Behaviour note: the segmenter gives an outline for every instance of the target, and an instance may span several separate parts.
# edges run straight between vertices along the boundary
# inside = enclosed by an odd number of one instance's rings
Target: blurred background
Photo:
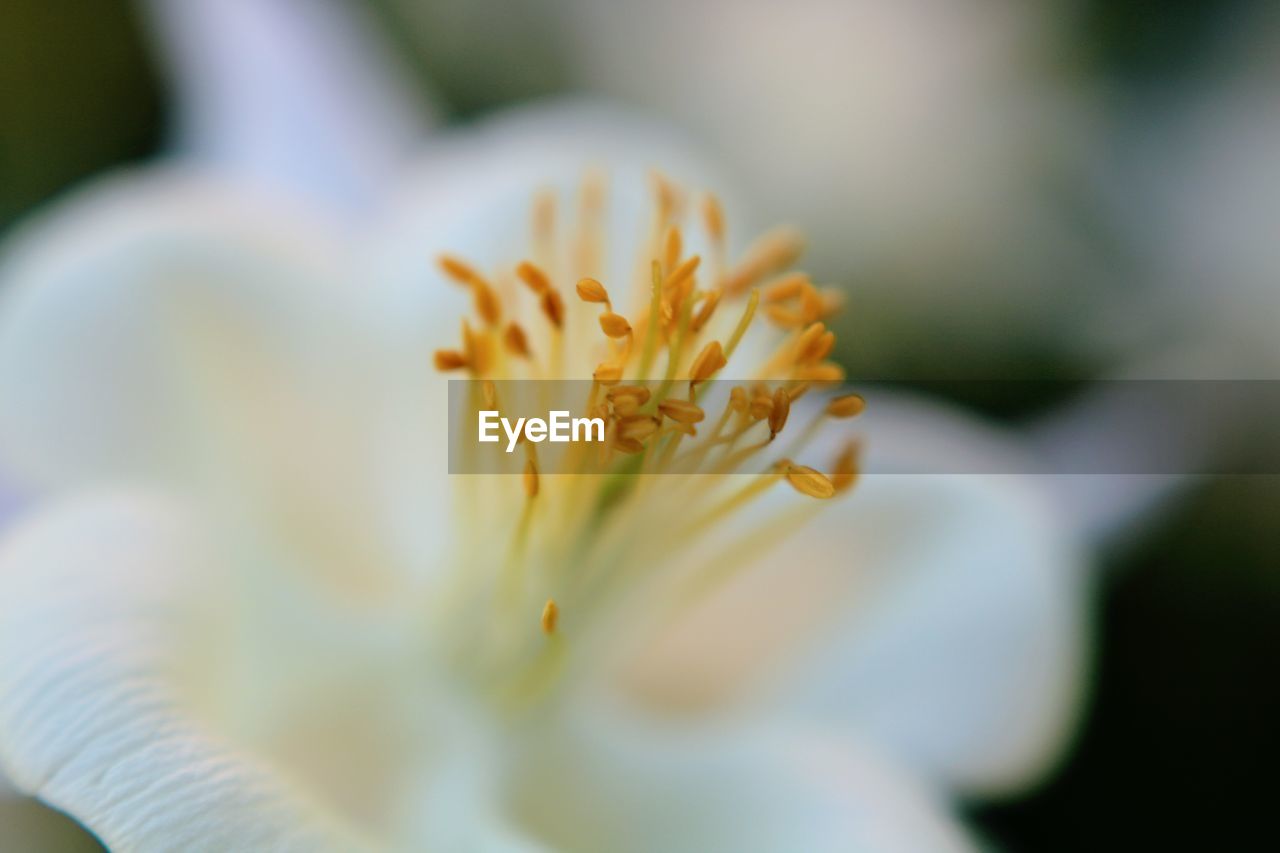
[[[667,118],[715,152],[766,213],[802,226],[811,237],[810,272],[850,289],[840,356],[854,376],[915,380],[1014,426],[1053,411],[1091,379],[1136,371],[1229,378],[1280,379],[1280,5],[1262,0],[791,0],[603,2],[596,0],[375,0],[364,5],[373,25],[441,121],[462,121],[532,99],[574,92],[604,95]],[[1280,477],[1204,478],[1153,521],[1110,542],[1101,558],[1093,700],[1076,745],[1056,775],[1016,800],[971,805],[970,818],[993,843],[1012,850],[1252,848],[1268,835],[1280,755]],[[166,146],[174,102],[139,5],[6,0],[0,16],[0,230],[89,175],[154,156]]]

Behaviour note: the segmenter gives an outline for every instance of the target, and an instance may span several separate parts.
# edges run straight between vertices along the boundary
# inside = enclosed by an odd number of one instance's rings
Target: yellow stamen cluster
[[[605,440],[601,447],[575,447],[556,459],[539,461],[528,441],[523,474],[524,503],[510,549],[502,599],[516,602],[517,610],[542,604],[540,625],[546,635],[557,633],[562,605],[571,612],[670,559],[670,550],[696,536],[707,537],[776,483],[785,482],[800,495],[823,501],[851,489],[858,476],[858,444],[847,441],[825,472],[796,462],[824,424],[859,415],[864,403],[855,393],[836,396],[803,417],[799,398],[845,376],[832,357],[836,335],[824,324],[839,306],[836,293],[817,287],[805,273],[790,271],[804,245],[793,230],[779,229],[755,241],[735,265],[727,264],[725,215],[718,200],[707,194],[699,205],[704,254],[692,253],[684,224],[689,195],[667,178],[655,177],[655,212],[642,262],[629,286],[629,307],[621,308],[602,275],[605,194],[602,182],[593,175],[580,192],[576,231],[566,238],[559,234],[554,195],[540,194],[534,204],[531,258],[487,278],[470,262],[449,255],[438,259],[445,278],[470,290],[478,324],[463,323],[461,347],[436,351],[435,366],[442,371],[464,371],[476,380],[591,378],[578,413],[605,421]],[[759,317],[773,325],[774,349],[737,380],[718,380],[759,344],[743,345]],[[484,405],[500,408],[491,384],[485,384]],[[780,437],[795,435],[783,454],[773,452]],[[642,555],[619,564],[618,554]]]

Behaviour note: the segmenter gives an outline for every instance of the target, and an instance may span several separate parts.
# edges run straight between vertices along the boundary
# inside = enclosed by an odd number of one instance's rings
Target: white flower
[[[378,228],[335,225],[267,192],[176,170],[127,176],[95,186],[19,233],[6,256],[0,320],[0,454],[46,502],[8,534],[0,551],[0,765],[18,788],[72,814],[116,849],[958,849],[968,842],[945,812],[947,794],[1010,791],[1045,770],[1070,725],[1081,677],[1081,568],[1074,544],[1030,480],[982,475],[869,476],[827,508],[781,484],[742,511],[679,542],[683,524],[722,504],[666,478],[598,525],[572,522],[590,503],[548,477],[535,503],[512,477],[450,479],[444,472],[442,389],[430,353],[453,342],[469,296],[441,279],[431,259],[448,250],[501,273],[528,255],[526,200],[541,185],[576,185],[584,164],[602,156],[611,173],[609,257],[627,259],[642,216],[642,174],[654,159],[694,182],[708,170],[642,125],[567,109],[525,113],[437,142]],[[1010,443],[935,406],[890,400],[866,416],[870,455],[908,459],[925,473],[989,463],[1010,471]],[[693,579],[710,570],[732,570],[687,610],[655,579]],[[576,582],[590,572],[618,582],[622,594],[588,596]],[[512,570],[526,573],[512,601],[486,596]],[[613,299],[625,305],[625,275],[601,273]],[[538,624],[543,599],[560,601],[559,624]],[[503,302],[540,348],[536,319]],[[609,530],[627,547],[591,555]],[[509,558],[530,505],[529,539]],[[566,344],[567,371],[591,370]],[[567,298],[572,272],[552,273]],[[593,307],[568,300],[570,316]]]

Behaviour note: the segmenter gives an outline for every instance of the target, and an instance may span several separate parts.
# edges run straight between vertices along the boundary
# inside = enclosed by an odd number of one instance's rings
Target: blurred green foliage
[[[0,20],[0,229],[9,224],[25,210],[72,183],[113,164],[145,156],[157,147],[161,120],[160,93],[131,4],[116,2],[77,2],[73,0],[6,0]]]

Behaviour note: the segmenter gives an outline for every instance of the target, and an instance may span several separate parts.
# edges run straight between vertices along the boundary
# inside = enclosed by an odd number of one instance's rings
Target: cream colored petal
[[[395,467],[377,433],[382,403],[398,376],[380,352],[383,337],[340,239],[300,210],[184,173],[124,175],[89,188],[30,223],[12,238],[0,277],[0,455],[7,469],[36,487],[49,489],[107,481],[160,481],[210,498],[232,519],[275,541],[314,545],[303,561],[336,578],[376,587],[382,573],[396,574],[401,557],[388,553],[381,529],[388,517],[382,482]]]
[[[933,779],[979,794],[1017,787],[1041,773],[1060,752],[1076,718],[1083,686],[1087,565],[1033,477],[1010,474],[1021,463],[1015,449],[995,433],[935,405],[889,400],[871,401],[863,423],[854,425],[870,446],[868,468],[890,463],[895,471],[968,473],[871,474],[789,538],[760,539],[758,532],[793,510],[798,495],[778,494],[736,534],[769,555],[753,565],[741,548],[727,552],[744,564],[737,578],[652,640],[632,683],[642,698],[685,711],[763,700],[774,712],[822,722],[869,737]]]
[[[848,738],[721,721],[714,727],[679,728],[630,718],[618,708],[597,716],[576,715],[552,732],[540,732],[525,754],[512,796],[526,825],[552,848],[567,851],[668,851],[672,853],[786,851],[957,851],[971,849],[965,835],[942,808],[911,780],[880,759],[874,751]]]
[[[187,709],[174,676],[186,612],[180,602],[197,592],[203,549],[201,540],[172,506],[153,499],[119,496],[82,499],[49,511],[10,535],[0,554],[0,758],[18,788],[74,815],[113,849],[187,849],[351,850],[363,846],[356,836],[270,768],[210,733]]]

